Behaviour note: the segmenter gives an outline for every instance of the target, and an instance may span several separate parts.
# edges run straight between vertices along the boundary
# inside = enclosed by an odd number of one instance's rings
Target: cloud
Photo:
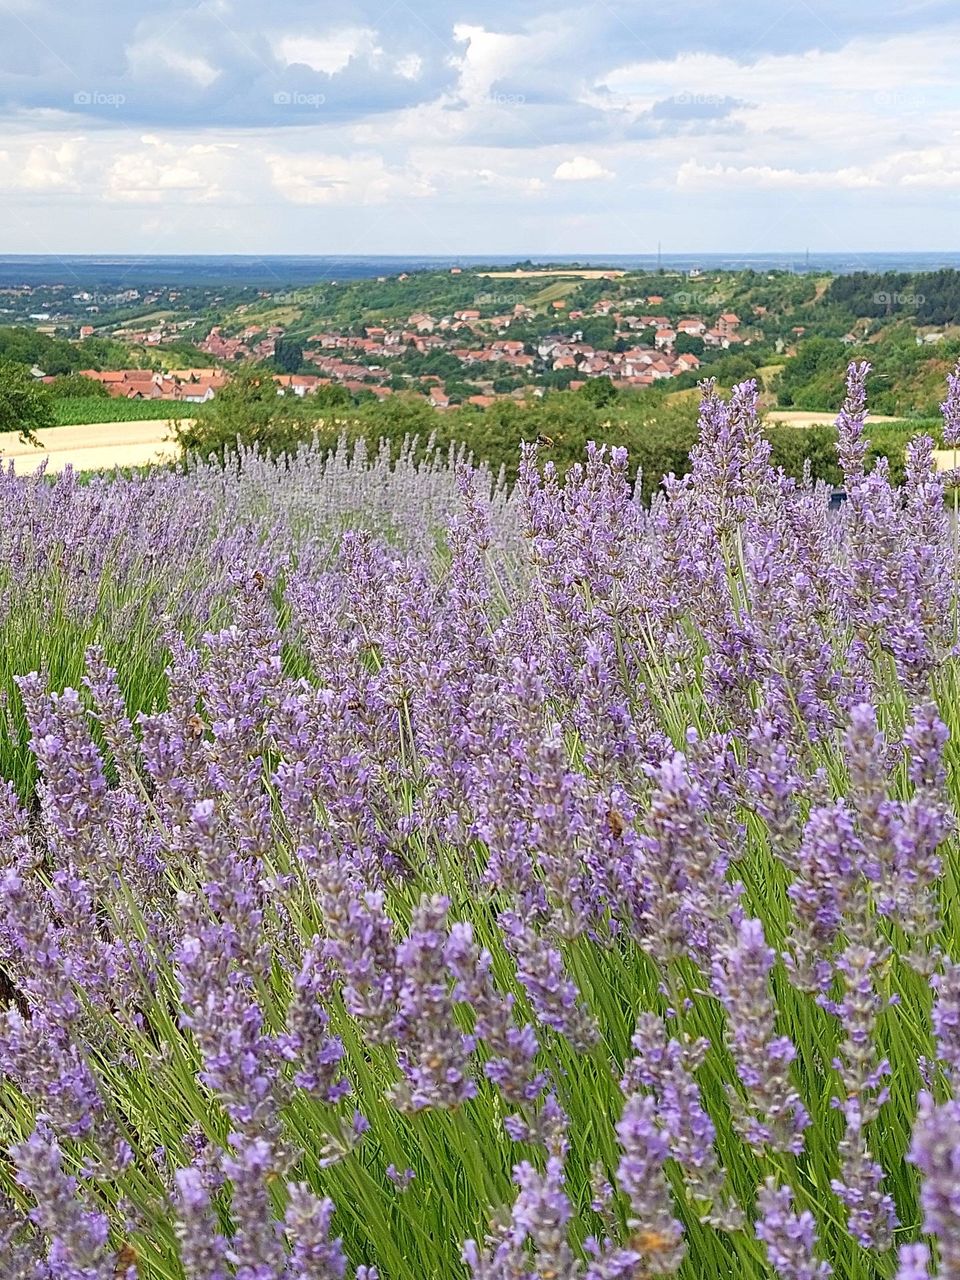
[[[0,57],[0,127],[2,131],[0,235],[32,236],[133,248],[146,225],[170,227],[166,251],[206,244],[236,252],[315,246],[319,208],[327,247],[375,251],[387,245],[446,246],[452,251],[593,249],[638,248],[634,211],[641,202],[652,241],[676,237],[676,247],[757,248],[819,233],[851,245],[873,234],[882,244],[953,240],[950,193],[960,186],[960,109],[953,64],[960,19],[944,0],[851,0],[840,7],[821,0],[785,7],[773,24],[757,21],[756,6],[719,7],[710,0],[653,9],[623,0],[609,22],[588,21],[571,0],[412,0],[391,7],[380,0],[347,0],[335,10],[270,0],[171,0],[159,7],[112,0],[65,6],[60,0],[9,0]],[[708,211],[691,194],[708,192]]]
[[[30,148],[22,165],[13,179],[13,185],[29,191],[75,191],[79,189],[77,170],[77,165],[82,153],[82,139],[75,139],[52,145],[38,144]]]
[[[587,181],[608,180],[615,176],[613,172],[605,168],[594,158],[583,156],[577,156],[572,159],[561,162],[554,171],[553,176],[555,180],[572,182]]]
[[[135,73],[138,69],[159,67],[168,73],[172,72],[176,77],[185,79],[201,89],[207,89],[218,79],[219,71],[204,56],[192,53],[159,39],[150,39],[130,47],[127,52],[128,65]]]
[[[682,165],[677,174],[677,186],[687,188],[705,188],[713,186],[763,187],[773,189],[795,188],[824,189],[835,187],[859,188],[878,185],[878,180],[860,169],[803,171],[769,166],[754,166],[702,165],[690,160]]]
[[[347,155],[327,154],[304,155],[270,154],[266,161],[274,188],[291,203],[309,205],[354,203],[360,205],[381,204],[394,199],[422,198],[432,195],[435,189],[428,178],[416,171],[388,166],[382,156],[357,154]]]
[[[395,67],[396,74],[406,79],[417,80],[420,76],[423,69],[423,59],[417,53],[408,53],[396,60]]]
[[[105,201],[135,204],[161,204],[173,198],[180,202],[202,204],[221,199],[224,194],[224,180],[230,172],[235,148],[229,144],[212,145],[198,144],[183,146],[153,135],[143,135],[137,147],[129,147],[117,155],[107,172],[103,195]]]
[[[784,167],[762,166],[702,165],[690,160],[679,167],[676,178],[677,187],[704,189],[711,187],[826,190],[856,190],[868,188],[892,192],[900,188],[952,188],[960,185],[960,168],[950,150],[934,147],[891,154],[868,165],[825,169],[802,170]]]
[[[285,65],[299,64],[329,76],[335,75],[345,69],[353,59],[363,57],[369,59],[379,58],[383,52],[377,42],[377,32],[367,28],[343,28],[319,37],[304,36],[300,34],[284,36],[274,43],[274,51]]]

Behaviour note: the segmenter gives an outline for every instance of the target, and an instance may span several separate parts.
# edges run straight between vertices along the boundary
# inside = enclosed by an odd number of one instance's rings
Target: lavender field
[[[892,488],[883,463],[865,474],[864,367],[852,368],[839,432],[847,501],[835,512],[828,491],[772,471],[750,382],[724,401],[707,385],[691,475],[667,481],[649,509],[636,502],[622,451],[597,448],[562,481],[530,445],[514,490],[463,458],[316,453],[277,463],[260,457],[90,482],[0,475],[0,773],[0,1124],[0,1272],[5,1280],[638,1280],[650,1276],[865,1280],[960,1275],[960,1008],[958,552],[954,475],[936,473],[929,438],[911,443],[904,488]],[[960,437],[960,372],[944,403],[946,441]]]

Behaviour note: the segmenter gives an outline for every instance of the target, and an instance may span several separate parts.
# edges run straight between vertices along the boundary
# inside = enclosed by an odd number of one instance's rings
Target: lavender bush
[[[52,1280],[425,1280],[636,1280],[648,1276],[861,1279],[960,1275],[960,905],[956,835],[959,555],[929,439],[911,444],[906,485],[893,489],[883,465],[866,472],[864,366],[852,368],[839,426],[847,502],[834,514],[826,491],[771,470],[750,382],[725,401],[707,384],[691,475],[667,480],[649,510],[636,502],[622,452],[596,448],[563,481],[528,448],[514,493],[462,459],[300,454],[78,485],[4,475],[0,555],[5,703],[0,871],[0,1242],[5,1276]],[[947,424],[960,419],[960,376],[943,406]]]

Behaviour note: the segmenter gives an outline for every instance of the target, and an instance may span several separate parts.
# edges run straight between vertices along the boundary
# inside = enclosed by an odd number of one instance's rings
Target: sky
[[[0,0],[0,253],[577,254],[724,251],[956,250],[960,185],[960,9],[955,0],[478,0],[162,0]]]

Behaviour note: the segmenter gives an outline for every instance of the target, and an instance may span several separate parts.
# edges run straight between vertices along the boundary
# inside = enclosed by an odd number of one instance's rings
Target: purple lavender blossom
[[[895,834],[896,899],[898,916],[906,933],[914,944],[908,957],[910,963],[922,973],[929,974],[935,968],[938,955],[936,946],[925,952],[922,946],[937,932],[941,924],[937,885],[942,869],[940,846],[956,829],[956,819],[947,787],[944,751],[950,734],[935,704],[925,701],[916,710],[904,733],[904,745],[909,751],[909,775],[914,787],[914,796],[901,804],[901,821]]]
[[[885,1001],[877,994],[878,973],[887,956],[887,950],[851,941],[835,965],[843,981],[844,995],[836,1011],[845,1035],[834,1067],[840,1072],[845,1095],[834,1103],[842,1110],[847,1127],[838,1145],[841,1176],[830,1184],[848,1209],[848,1229],[863,1247],[882,1251],[890,1248],[897,1219],[893,1198],[884,1188],[884,1170],[871,1154],[866,1126],[877,1119],[889,1093],[885,1083],[889,1075],[889,1063],[877,1055],[874,1038],[877,1019]],[[856,937],[857,921],[850,931]]]
[[[287,1012],[286,1032],[279,1046],[284,1057],[298,1065],[293,1082],[299,1087],[332,1103],[340,1101],[351,1092],[352,1086],[348,1077],[343,1074],[342,1067],[345,1051],[341,1040],[329,1032],[329,1015],[325,1006],[333,994],[333,975],[323,953],[324,941],[317,936],[307,949],[300,972],[294,980],[292,997]]]
[[[114,1280],[115,1257],[108,1244],[109,1224],[105,1214],[89,1206],[75,1179],[64,1173],[60,1148],[48,1132],[38,1128],[27,1141],[13,1148],[12,1154],[19,1182],[34,1197],[35,1205],[30,1217],[49,1239],[49,1262],[52,1275],[59,1280]]]
[[[645,915],[641,922],[643,946],[658,963],[665,964],[688,951],[698,958],[708,958],[714,946],[734,929],[739,918],[739,886],[727,878],[731,852],[711,824],[707,797],[682,753],[675,752],[656,770],[654,792],[647,821],[647,835],[642,838],[636,873],[644,886]]]
[[[5,1193],[0,1193],[0,1256],[4,1260],[5,1280],[56,1280],[43,1256],[44,1251],[38,1234]]]
[[[293,1244],[287,1274],[301,1280],[341,1280],[346,1271],[346,1261],[340,1239],[330,1239],[330,1227],[335,1205],[331,1199],[317,1197],[303,1184],[289,1184],[288,1189],[288,1201],[284,1221],[288,1237]]]
[[[941,403],[940,407],[944,422],[943,435],[945,448],[955,448],[960,442],[960,361],[957,366],[947,379],[948,393],[945,401]]]
[[[582,1002],[576,985],[567,975],[561,953],[529,924],[514,913],[506,912],[498,919],[506,944],[517,963],[517,976],[540,1022],[568,1039],[572,1047],[580,1052],[588,1052],[597,1042],[599,1034],[594,1017]]]
[[[97,719],[111,752],[121,781],[126,786],[136,788],[138,775],[139,749],[120,689],[117,671],[106,663],[102,646],[89,646],[85,655],[88,674],[83,681],[89,690],[97,713]]]
[[[810,811],[798,853],[799,877],[789,886],[788,895],[794,907],[794,926],[789,941],[791,978],[800,989],[813,992],[825,990],[831,981],[833,970],[833,952],[845,915],[852,907],[863,863],[863,848],[855,829],[852,815],[844,803],[840,801],[828,807],[817,807]]]
[[[175,1178],[176,1191],[175,1204],[177,1217],[176,1232],[179,1243],[181,1261],[187,1275],[197,1280],[228,1280],[229,1274],[226,1261],[227,1241],[218,1228],[204,1171],[194,1164],[176,1171]]]
[[[343,1000],[348,1011],[363,1022],[366,1036],[374,1043],[388,1043],[396,1034],[399,1016],[397,1005],[402,979],[398,966],[392,922],[384,910],[383,891],[360,891],[349,869],[333,856],[316,860],[313,873],[321,894],[328,940],[327,952],[343,980]]]
[[[649,1275],[672,1275],[678,1270],[687,1252],[682,1227],[674,1215],[673,1205],[664,1167],[670,1152],[667,1136],[656,1122],[657,1104],[651,1096],[632,1094],[628,1098],[621,1118],[617,1125],[617,1133],[622,1152],[617,1174],[618,1183],[629,1199],[631,1207],[630,1249],[638,1255],[637,1261]]]
[[[515,999],[512,993],[502,994],[494,985],[491,972],[492,959],[488,950],[480,948],[474,940],[472,926],[465,921],[452,924],[445,948],[445,961],[456,980],[454,999],[470,1004],[476,1017],[476,1035],[486,1043],[492,1056],[484,1066],[485,1075],[496,1085],[507,1100],[515,1104],[528,1104],[536,1101],[544,1089],[547,1078],[545,1073],[535,1069],[539,1046],[535,1033],[529,1024],[518,1026],[514,1017]]]
[[[937,1056],[943,1065],[950,1087],[956,1091],[960,1086],[960,965],[944,959],[942,972],[931,979],[936,995],[932,1012],[932,1022],[937,1044]]]
[[[825,1261],[815,1259],[816,1225],[813,1215],[807,1210],[797,1213],[793,1203],[793,1192],[789,1186],[778,1187],[770,1178],[761,1189],[758,1196],[758,1209],[760,1214],[755,1227],[757,1238],[764,1243],[770,1264],[782,1280],[823,1280],[832,1274],[832,1267]]]
[[[790,1037],[776,1036],[776,1008],[768,983],[776,955],[767,945],[760,920],[744,920],[740,924],[735,942],[719,948],[713,967],[713,987],[727,1011],[727,1037],[740,1080],[747,1090],[745,1103],[735,1091],[730,1091],[734,1121],[746,1141],[760,1152],[767,1145],[771,1150],[799,1154],[803,1148],[803,1133],[811,1121],[790,1076],[790,1064],[797,1054]]]
[[[557,1280],[577,1280],[581,1267],[567,1239],[573,1209],[566,1194],[562,1158],[553,1156],[548,1159],[545,1173],[541,1174],[529,1162],[523,1162],[514,1168],[514,1180],[520,1189],[512,1210],[510,1224],[491,1233],[483,1250],[474,1240],[465,1241],[462,1260],[467,1264],[473,1280],[502,1280],[530,1275],[530,1250],[535,1252],[536,1275],[552,1275]]]
[[[415,1179],[416,1175],[415,1170],[409,1167],[399,1171],[396,1166],[392,1163],[387,1166],[385,1172],[387,1177],[392,1184],[396,1187],[398,1191],[405,1191]]]
[[[866,453],[868,443],[863,434],[866,411],[866,380],[871,370],[870,362],[850,363],[847,373],[846,397],[836,424],[838,432],[837,453],[848,491],[857,485],[863,478]]]
[[[960,1167],[960,1102],[953,1100],[937,1105],[929,1093],[925,1091],[920,1094],[918,1111],[909,1158],[918,1168],[922,1176],[920,1196],[924,1232],[936,1238],[941,1273],[945,1276],[960,1274],[960,1213],[956,1191]]]
[[[415,1110],[433,1106],[456,1107],[476,1095],[476,1083],[473,1077],[475,1037],[463,1033],[456,1024],[445,959],[448,900],[440,896],[424,897],[414,911],[410,933],[397,949],[397,963],[404,976],[398,999],[399,1029],[397,1040],[398,1060],[406,1078],[391,1093],[400,1107]]]
[[[200,927],[195,935],[184,938],[177,950],[177,971],[183,1008],[181,1024],[192,1033],[202,1057],[201,1080],[219,1096],[234,1126],[247,1135],[268,1135],[276,1150],[280,1140],[279,1108],[285,1100],[285,1088],[277,1073],[282,1042],[266,1031],[263,1012],[250,976],[237,963],[238,950],[234,933],[225,925],[210,924]]]
[[[704,1107],[694,1071],[702,1065],[709,1043],[705,1040],[682,1043],[676,1039],[668,1039],[663,1021],[655,1014],[645,1013],[640,1016],[632,1043],[637,1055],[627,1063],[622,1087],[626,1093],[641,1088],[650,1090],[657,1103],[657,1119],[667,1138],[669,1153],[680,1165],[687,1177],[692,1194],[704,1203],[704,1219],[726,1229],[736,1229],[742,1224],[742,1212],[730,1200],[714,1147],[716,1132],[713,1121]]]
[[[223,1157],[222,1168],[232,1187],[231,1214],[236,1228],[228,1243],[226,1257],[235,1269],[236,1280],[282,1280],[286,1272],[287,1259],[281,1236],[281,1224],[275,1219],[267,1179],[277,1175],[271,1144],[263,1139],[231,1134],[232,1152]]]
[[[896,1280],[928,1280],[930,1255],[928,1247],[922,1243],[902,1245],[898,1257],[898,1268]]]

